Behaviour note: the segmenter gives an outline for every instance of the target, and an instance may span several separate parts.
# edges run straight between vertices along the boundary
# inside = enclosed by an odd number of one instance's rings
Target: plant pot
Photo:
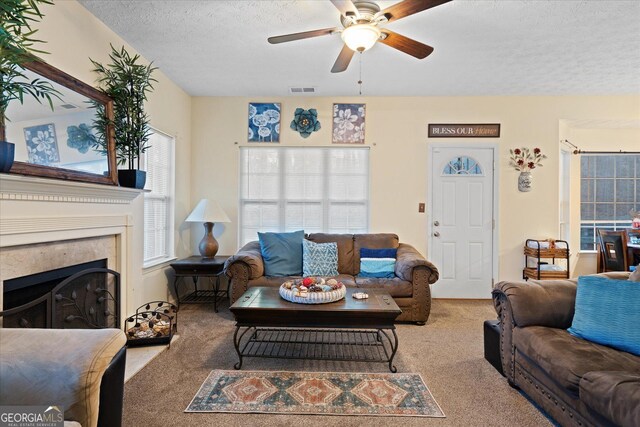
[[[530,172],[521,172],[518,179],[518,190],[521,192],[527,192],[531,191],[532,187],[532,173]]]
[[[133,169],[118,169],[118,181],[120,186],[125,187],[139,189],[143,189],[145,185],[146,181],[146,172],[144,171]]]
[[[15,150],[15,144],[5,141],[0,141],[0,172],[5,173],[9,172],[14,162]]]

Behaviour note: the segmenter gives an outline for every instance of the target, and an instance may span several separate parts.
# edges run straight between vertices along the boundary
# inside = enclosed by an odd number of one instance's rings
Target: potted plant
[[[40,102],[46,100],[53,110],[52,96],[59,97],[59,92],[47,81],[37,78],[30,81],[24,74],[24,64],[35,61],[40,60],[35,54],[44,52],[33,47],[43,41],[33,38],[36,31],[31,26],[44,16],[39,9],[40,4],[54,4],[49,0],[2,0],[2,7],[0,7],[0,22],[2,22],[2,29],[0,33],[0,172],[9,172],[14,162],[15,144],[6,141],[6,112],[9,105],[12,101],[17,100],[23,103],[25,96],[31,96]]]
[[[144,104],[147,99],[147,95],[153,88],[152,83],[158,81],[152,77],[152,73],[157,69],[150,64],[146,65],[141,64],[139,55],[131,56],[123,47],[119,50],[111,45],[110,64],[104,65],[90,59],[98,76],[99,89],[113,99],[114,109],[114,118],[111,123],[107,120],[103,111],[104,106],[96,105],[97,118],[94,124],[94,129],[96,133],[96,143],[94,147],[99,151],[106,152],[106,130],[109,125],[114,127],[117,161],[118,165],[126,165],[127,169],[118,169],[118,179],[121,186],[143,189],[146,181],[146,172],[140,170],[140,155],[150,147],[148,141],[150,136],[149,119],[144,109]]]

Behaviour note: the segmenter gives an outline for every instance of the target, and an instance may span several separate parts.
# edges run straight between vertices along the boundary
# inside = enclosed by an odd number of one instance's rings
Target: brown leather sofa
[[[123,332],[117,329],[42,329],[0,328],[0,405],[61,405],[64,410],[65,426],[100,427],[119,427],[122,423],[124,380],[126,353],[126,338]]]
[[[493,301],[501,323],[500,350],[503,369],[509,383],[523,391],[563,426],[640,426],[640,357],[575,337],[565,330],[571,326],[574,312],[577,282],[573,280],[514,282],[499,282],[493,291]],[[606,273],[602,275],[614,279],[628,279],[629,273]]]
[[[339,276],[335,277],[349,287],[356,287],[364,290],[378,288],[386,289],[403,312],[396,320],[425,324],[429,316],[431,304],[430,285],[438,281],[438,269],[409,244],[400,243],[397,234],[331,234],[317,233],[305,236],[308,240],[318,243],[336,242],[338,249],[338,268]],[[290,277],[264,277],[264,266],[259,243],[255,241],[249,243],[228,259],[225,265],[225,272],[229,279],[230,297],[232,304],[251,286],[279,286]],[[360,270],[360,248],[397,248],[397,258],[394,278],[371,278],[357,277]]]

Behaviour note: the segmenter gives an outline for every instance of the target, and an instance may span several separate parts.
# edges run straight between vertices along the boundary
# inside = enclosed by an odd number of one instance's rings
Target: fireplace
[[[107,269],[107,259],[101,259],[29,275],[4,281],[3,294],[2,328],[58,328],[63,329],[120,327],[120,278],[117,272]]]

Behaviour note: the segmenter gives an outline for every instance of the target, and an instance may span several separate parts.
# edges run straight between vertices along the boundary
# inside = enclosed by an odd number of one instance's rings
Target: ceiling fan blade
[[[335,26],[334,28],[329,28],[316,30],[290,34],[278,36],[269,37],[268,42],[272,44],[276,44],[286,42],[315,37],[329,35],[338,30]]]
[[[383,15],[387,18],[389,22],[395,21],[436,6],[449,2],[450,0],[404,0],[389,7],[379,12],[375,16],[375,18]]]
[[[345,45],[344,45],[335,62],[331,70],[332,73],[337,73],[342,72],[346,70],[355,52],[349,48]]]
[[[359,19],[360,13],[351,0],[330,0],[333,4],[340,12],[344,16],[348,16],[352,15]]]
[[[433,52],[434,48],[412,39],[391,31],[387,29],[383,29],[381,32],[387,36],[378,40],[382,43],[396,49],[415,57],[419,59],[424,59]]]

